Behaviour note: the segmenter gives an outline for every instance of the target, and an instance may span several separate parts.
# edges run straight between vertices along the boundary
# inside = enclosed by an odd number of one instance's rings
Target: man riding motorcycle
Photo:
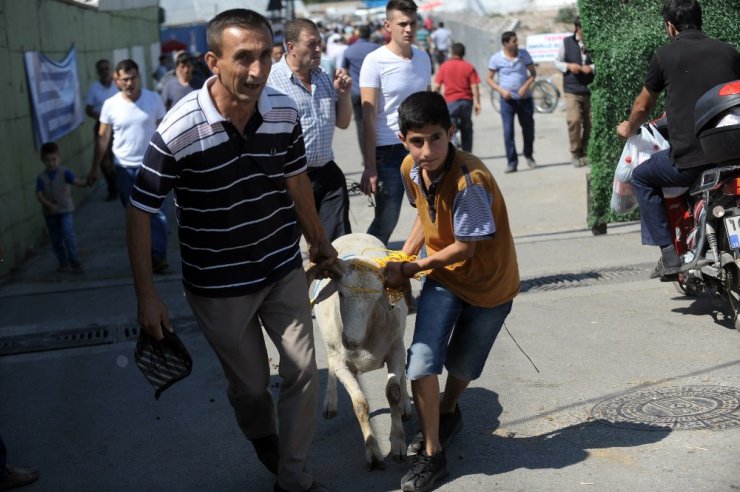
[[[682,262],[673,245],[673,241],[666,214],[662,192],[662,187],[688,187],[705,170],[713,165],[706,157],[694,130],[694,109],[696,101],[708,90],[721,83],[740,79],[740,53],[729,44],[708,37],[702,31],[702,10],[697,0],[665,0],[662,13],[671,42],[655,51],[646,76],[643,89],[634,102],[629,119],[620,123],[616,130],[618,135],[625,139],[637,132],[640,126],[648,120],[662,91],[666,89],[666,107],[671,148],[654,154],[651,158],[634,169],[631,181],[641,211],[642,223],[642,243],[661,247],[661,256],[651,276],[666,281],[674,280],[679,272]]]

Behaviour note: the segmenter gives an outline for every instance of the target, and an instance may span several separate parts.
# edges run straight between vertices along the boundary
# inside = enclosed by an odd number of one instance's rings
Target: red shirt
[[[444,98],[449,103],[460,99],[473,100],[471,85],[480,84],[480,79],[473,65],[464,60],[453,58],[446,61],[440,66],[435,78],[435,84],[444,86]]]

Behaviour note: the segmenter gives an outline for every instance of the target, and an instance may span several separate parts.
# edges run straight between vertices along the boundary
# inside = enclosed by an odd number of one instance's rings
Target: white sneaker
[[[526,161],[529,168],[533,168],[537,167],[537,164],[535,160],[531,157],[526,157]]]

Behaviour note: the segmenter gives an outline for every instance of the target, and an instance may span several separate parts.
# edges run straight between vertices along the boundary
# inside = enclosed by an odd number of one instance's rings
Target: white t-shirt
[[[453,42],[453,37],[451,32],[445,28],[438,28],[430,35],[435,46],[438,51],[447,51],[451,46]]]
[[[89,88],[86,98],[85,104],[91,106],[95,112],[99,114],[105,100],[117,94],[119,90],[115,83],[112,80],[109,87],[103,86],[99,81],[95,81]]]
[[[100,122],[112,126],[113,134],[113,155],[115,164],[124,167],[138,167],[142,163],[145,152],[157,126],[157,121],[162,119],[166,112],[160,97],[157,93],[142,88],[140,97],[134,102],[126,101],[120,92],[104,102],[101,111]]]
[[[427,90],[431,82],[431,68],[429,56],[418,48],[412,45],[412,58],[408,60],[396,55],[386,45],[368,54],[363,62],[360,73],[360,88],[378,88],[376,127],[376,146],[394,145],[400,142],[397,134],[399,130],[398,119],[398,108],[405,98],[414,93]]]

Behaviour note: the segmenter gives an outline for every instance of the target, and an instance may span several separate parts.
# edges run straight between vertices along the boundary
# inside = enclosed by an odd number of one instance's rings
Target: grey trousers
[[[308,298],[308,289],[304,272],[299,268],[270,286],[249,295],[229,298],[210,298],[198,296],[186,291],[186,296],[201,329],[220,361],[228,382],[228,396],[241,430],[248,439],[260,438],[278,432],[280,444],[279,483],[282,488],[292,491],[308,490],[315,479],[306,469],[309,450],[314,433],[319,388],[315,358],[312,324]],[[278,372],[282,379],[276,413],[269,389],[270,379],[270,366],[262,326],[277,348],[280,356]]]

